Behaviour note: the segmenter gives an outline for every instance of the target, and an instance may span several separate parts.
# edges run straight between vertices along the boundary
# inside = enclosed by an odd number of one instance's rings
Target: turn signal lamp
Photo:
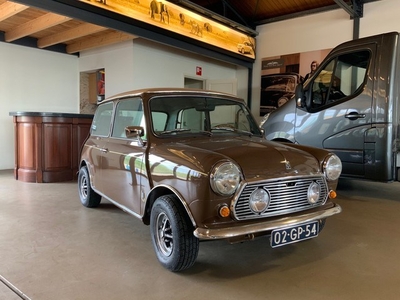
[[[336,198],[337,194],[335,191],[331,190],[330,190],[329,194],[329,198],[332,199]]]
[[[222,217],[228,217],[230,214],[230,208],[229,210],[228,206],[224,205],[220,207],[219,210],[219,215]]]

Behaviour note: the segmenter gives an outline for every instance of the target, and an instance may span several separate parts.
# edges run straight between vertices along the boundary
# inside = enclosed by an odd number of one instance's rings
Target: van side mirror
[[[298,83],[296,87],[295,92],[296,103],[297,107],[299,107],[303,108],[305,105],[305,97],[303,85],[302,83]]]

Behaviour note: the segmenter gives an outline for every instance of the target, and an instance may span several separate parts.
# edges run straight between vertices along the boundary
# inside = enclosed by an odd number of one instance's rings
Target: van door
[[[300,144],[308,145],[327,149],[337,154],[343,162],[343,174],[358,177],[365,177],[364,165],[367,159],[366,152],[370,146],[366,141],[366,137],[373,124],[373,98],[374,58],[376,51],[376,44],[368,44],[351,49],[347,48],[345,52],[332,54],[305,85],[305,92],[306,98],[304,107],[296,108],[295,131],[295,141]]]

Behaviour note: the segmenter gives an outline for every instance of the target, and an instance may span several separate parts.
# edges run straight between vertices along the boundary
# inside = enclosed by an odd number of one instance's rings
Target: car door
[[[93,121],[91,126],[90,137],[86,144],[90,146],[90,163],[88,164],[90,171],[92,179],[91,183],[93,188],[98,192],[103,193],[104,191],[102,182],[103,180],[102,176],[103,170],[106,166],[104,164],[105,162],[103,158],[104,156],[105,146],[108,140],[108,137],[110,133],[112,116],[113,110],[113,102],[103,104],[98,107],[94,116]]]
[[[113,128],[105,146],[103,169],[103,180],[104,194],[122,208],[134,214],[140,215],[141,200],[143,199],[141,185],[146,183],[141,181],[143,176],[147,179],[144,165],[145,145],[142,139],[136,138],[127,138],[125,132],[125,126],[142,126],[144,129],[144,119],[142,107],[142,100],[138,97],[121,100],[117,103],[115,111]]]
[[[367,133],[371,128],[373,120],[373,80],[374,66],[375,44],[370,44],[356,49],[350,50],[333,56],[322,65],[305,88],[306,94],[306,105],[302,108],[296,108],[295,133],[295,139],[297,143],[331,150],[339,156],[343,165],[343,173],[363,177],[365,172],[364,167],[364,151],[368,146],[365,140]]]

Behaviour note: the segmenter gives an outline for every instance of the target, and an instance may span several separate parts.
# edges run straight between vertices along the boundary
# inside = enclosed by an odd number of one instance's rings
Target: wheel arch
[[[186,202],[177,190],[169,186],[165,185],[161,185],[154,187],[150,192],[147,197],[146,203],[143,215],[142,220],[144,224],[149,225],[150,223],[150,216],[152,207],[154,203],[160,196],[167,195],[174,195],[178,201],[179,204],[183,207],[187,214],[193,226],[196,227],[196,223],[192,214]]]
[[[93,168],[90,164],[90,163],[85,160],[81,160],[79,164],[79,168],[77,172],[78,175],[79,173],[79,171],[82,167],[86,167],[89,175],[89,182],[92,188],[93,188]],[[97,192],[96,188],[93,189]]]

